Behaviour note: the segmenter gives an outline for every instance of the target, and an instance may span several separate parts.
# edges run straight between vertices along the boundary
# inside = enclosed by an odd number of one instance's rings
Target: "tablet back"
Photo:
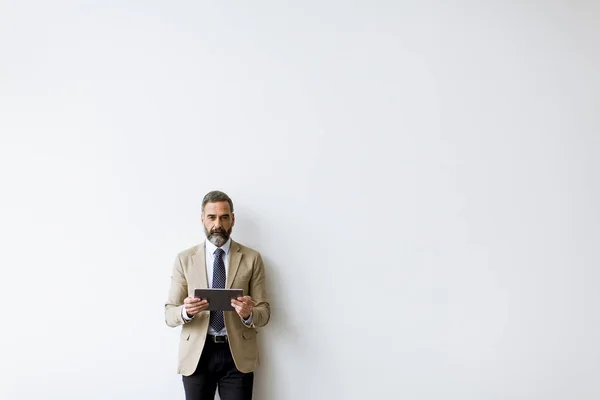
[[[208,289],[194,289],[194,296],[201,299],[206,299],[209,303],[208,310],[213,311],[234,311],[234,309],[231,305],[231,299],[243,296],[243,289],[231,289],[212,288]]]

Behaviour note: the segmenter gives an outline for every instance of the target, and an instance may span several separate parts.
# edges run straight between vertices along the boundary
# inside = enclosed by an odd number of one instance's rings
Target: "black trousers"
[[[206,342],[199,363],[195,372],[189,376],[183,376],[183,383],[185,392],[186,400],[214,400],[217,387],[221,400],[251,400],[252,396],[254,375],[252,372],[248,373],[242,373],[235,366],[229,347],[229,343],[214,343],[209,336]]]

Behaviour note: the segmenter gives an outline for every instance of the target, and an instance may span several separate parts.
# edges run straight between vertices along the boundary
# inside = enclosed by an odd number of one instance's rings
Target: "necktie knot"
[[[222,248],[217,248],[214,253],[214,256],[217,257],[222,257],[223,253],[224,255],[224,250],[220,249]]]

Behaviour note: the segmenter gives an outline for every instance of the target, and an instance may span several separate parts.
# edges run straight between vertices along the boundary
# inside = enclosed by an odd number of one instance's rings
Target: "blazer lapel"
[[[189,276],[188,283],[188,290],[193,296],[193,289],[198,288],[208,288],[205,248],[205,244],[203,243],[199,245],[197,250],[192,257],[192,264],[190,270],[188,272]]]
[[[237,243],[232,240],[231,243],[228,271],[227,272],[227,277],[226,288],[231,288],[232,283],[238,270],[242,256],[242,254],[240,251],[240,247]]]

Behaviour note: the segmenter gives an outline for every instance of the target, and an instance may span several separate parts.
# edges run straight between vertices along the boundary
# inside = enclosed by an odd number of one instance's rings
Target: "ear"
[[[232,212],[232,228],[235,224],[235,213]]]

